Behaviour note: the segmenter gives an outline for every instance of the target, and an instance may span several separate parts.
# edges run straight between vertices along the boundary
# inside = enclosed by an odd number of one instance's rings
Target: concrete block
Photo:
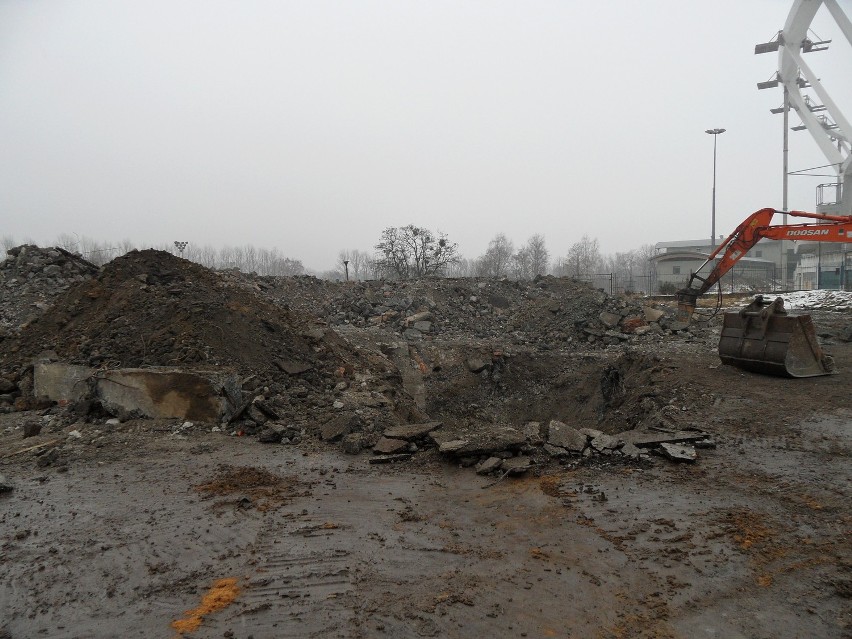
[[[56,362],[48,363],[34,363],[34,394],[36,399],[45,399],[62,403],[76,401],[84,398],[89,392],[88,379],[92,377],[94,369],[87,367]]]
[[[651,322],[657,322],[665,316],[665,313],[662,311],[648,306],[644,306],[643,310],[646,321]]]
[[[402,453],[408,450],[409,443],[405,440],[393,439],[385,437],[381,437],[373,448],[373,452],[381,454],[393,454]]]
[[[98,372],[96,394],[108,410],[122,410],[153,418],[175,418],[199,421],[221,421],[233,413],[234,407],[229,397],[234,397],[239,386],[238,379],[234,374],[221,371],[187,371],[175,369],[119,369]]]
[[[587,436],[583,433],[571,427],[560,421],[553,420],[548,424],[547,433],[547,443],[553,446],[557,446],[575,452],[582,452],[585,448],[587,444]]]
[[[621,316],[617,314],[606,312],[601,312],[599,316],[600,321],[608,328],[615,328],[619,323],[621,319]]]
[[[413,441],[424,437],[431,432],[440,429],[444,424],[439,421],[430,422],[415,424],[409,424],[391,427],[385,430],[384,436],[393,439],[401,439],[409,441]]]

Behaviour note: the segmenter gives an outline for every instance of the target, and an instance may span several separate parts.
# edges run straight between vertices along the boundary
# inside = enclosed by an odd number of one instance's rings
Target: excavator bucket
[[[739,311],[725,313],[723,327],[719,344],[719,355],[723,363],[747,370],[772,375],[800,378],[827,375],[834,372],[831,358],[825,355],[818,343],[813,323],[809,315],[787,315],[781,297],[772,302],[766,302],[758,295],[753,302]]]

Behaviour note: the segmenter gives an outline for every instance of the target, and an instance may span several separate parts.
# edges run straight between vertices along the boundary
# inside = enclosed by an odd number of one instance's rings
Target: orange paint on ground
[[[172,626],[178,633],[182,634],[195,631],[201,624],[204,616],[227,607],[236,599],[240,592],[237,578],[227,578],[218,580],[203,598],[199,607],[185,612],[186,618],[172,622]]]

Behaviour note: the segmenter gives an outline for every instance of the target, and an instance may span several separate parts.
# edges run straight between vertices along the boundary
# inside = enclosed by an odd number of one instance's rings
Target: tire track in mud
[[[340,528],[335,524],[305,524],[304,520],[271,523],[259,535],[261,541],[253,551],[262,558],[256,568],[256,575],[248,581],[242,609],[236,623],[244,622],[256,636],[297,637],[313,637],[341,631],[349,625],[353,613],[346,605],[348,595],[354,588],[351,566],[351,551],[340,547],[335,533]]]

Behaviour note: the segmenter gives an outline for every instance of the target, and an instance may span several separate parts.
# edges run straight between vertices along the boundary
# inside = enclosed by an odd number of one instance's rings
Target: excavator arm
[[[780,211],[770,208],[764,208],[754,213],[747,218],[731,233],[696,271],[691,274],[686,286],[677,293],[679,311],[686,316],[691,316],[694,311],[698,297],[705,293],[714,285],[756,244],[762,239],[783,240],[805,240],[825,242],[852,242],[852,216],[839,216],[799,211],[789,211],[788,216],[816,220],[818,223],[806,223],[770,226],[771,219]],[[706,265],[711,264],[721,253],[721,257],[705,278],[698,274]]]
[[[725,313],[719,344],[719,355],[722,362],[755,372],[792,377],[810,377],[830,374],[834,371],[831,358],[822,352],[810,315],[788,315],[780,297],[771,302],[758,295],[752,303],[739,311]],[[681,318],[688,320],[695,310],[697,298],[713,286],[761,239],[784,240],[807,240],[825,242],[852,242],[852,216],[834,216],[825,214],[790,211],[789,216],[815,221],[789,225],[769,225],[777,211],[767,207],[752,214],[715,250],[698,270],[709,264],[714,264],[706,278],[692,272],[686,287],[678,292],[678,305]]]

